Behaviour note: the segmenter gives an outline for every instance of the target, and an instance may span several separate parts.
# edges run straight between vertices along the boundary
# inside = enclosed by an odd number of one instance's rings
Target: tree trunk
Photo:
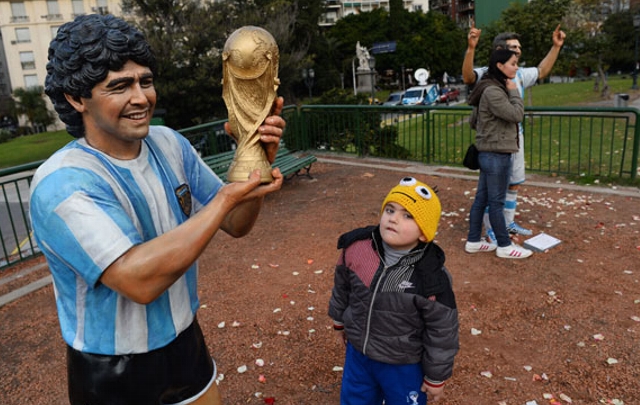
[[[601,96],[602,99],[608,99],[609,97],[609,87],[608,85],[606,76],[604,71],[602,67],[602,60],[599,56],[598,61],[598,74],[602,81],[602,85]]]

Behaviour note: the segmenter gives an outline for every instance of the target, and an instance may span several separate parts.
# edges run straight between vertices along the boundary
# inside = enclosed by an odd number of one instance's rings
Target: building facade
[[[4,60],[0,59],[0,91],[7,91],[9,95],[19,88],[27,88],[37,86],[43,86],[46,75],[46,66],[48,59],[48,45],[57,33],[57,29],[66,22],[72,21],[77,15],[96,13],[121,15],[120,1],[110,0],[0,0],[0,36],[2,40],[0,47],[0,56],[4,55]],[[6,66],[3,74],[3,62]],[[62,127],[59,122],[57,127]]]
[[[382,8],[389,10],[389,1],[379,0],[361,0],[357,1],[331,0],[325,1],[326,11],[319,21],[319,26],[329,26],[333,25],[339,20],[349,15],[356,14],[363,12],[370,12],[377,9]],[[403,0],[404,7],[409,11],[414,12],[421,11],[425,13],[429,11],[429,0]]]

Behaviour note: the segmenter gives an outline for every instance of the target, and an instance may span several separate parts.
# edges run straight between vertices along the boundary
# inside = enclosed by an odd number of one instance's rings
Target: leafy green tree
[[[634,69],[635,53],[635,44],[637,32],[634,31],[633,20],[633,13],[629,10],[612,14],[603,22],[602,31],[607,37],[607,59],[611,70],[626,72],[630,72]]]
[[[283,0],[238,0],[222,2],[203,2],[196,0],[123,0],[122,6],[124,11],[136,16],[134,23],[144,32],[158,57],[158,76],[155,81],[158,93],[158,108],[166,109],[165,122],[172,127],[182,128],[225,117],[227,113],[222,97],[222,50],[229,35],[238,28],[248,25],[260,26],[270,32],[275,38],[280,50],[280,93],[289,101],[292,97],[294,88],[298,85],[297,73],[306,55],[314,34],[308,32],[309,21],[315,21],[316,31],[321,1],[312,0],[299,7],[298,2]]]
[[[33,86],[35,87],[23,88],[18,88],[14,91],[13,96],[15,100],[15,113],[18,115],[25,115],[34,133],[39,125],[46,127],[54,123],[55,119],[52,113],[48,111],[44,97],[44,90],[43,86]]]
[[[574,29],[576,37],[579,39],[574,48],[575,52],[580,55],[580,61],[583,63],[588,63],[587,68],[595,68],[597,73],[597,77],[594,83],[594,91],[600,91],[601,95],[605,99],[609,97],[609,86],[607,80],[606,73],[609,68],[609,64],[617,57],[615,56],[619,51],[619,46],[614,40],[614,36],[608,33],[605,27],[605,22],[609,17],[602,5],[600,0],[576,0],[571,4],[569,23]],[[612,31],[611,26],[608,31]]]
[[[546,55],[553,44],[552,39],[552,34],[558,24],[562,24],[564,18],[568,11],[571,0],[533,0],[525,4],[514,2],[502,12],[500,19],[493,22],[486,27],[482,27],[482,36],[476,54],[476,65],[487,65],[493,40],[496,35],[503,32],[515,32],[519,34],[523,48],[520,62],[527,66],[536,66]],[[571,48],[572,35],[567,34],[564,48],[554,66],[553,72],[567,72],[569,64],[566,60],[568,56],[567,48]],[[568,27],[561,26],[566,31]]]
[[[359,41],[361,45],[371,49],[374,42],[384,42],[391,38],[396,40],[396,52],[376,55],[376,71],[381,72],[388,70],[400,71],[401,66],[412,69],[427,68],[430,72],[432,78],[441,78],[445,71],[450,75],[460,73],[467,34],[448,17],[436,12],[399,12],[403,22],[401,26],[396,25],[398,20],[383,9],[377,9],[371,12],[348,16],[342,19],[327,32],[327,36],[336,39],[339,43],[339,51],[343,72],[351,74],[355,52],[355,45]]]

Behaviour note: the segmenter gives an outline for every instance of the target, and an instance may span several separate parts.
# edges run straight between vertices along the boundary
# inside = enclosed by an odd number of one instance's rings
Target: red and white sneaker
[[[496,251],[496,256],[502,258],[515,259],[523,259],[532,256],[533,252],[516,244],[512,243],[510,246],[502,247],[498,247]]]
[[[496,250],[497,246],[496,244],[490,243],[484,240],[477,242],[471,242],[467,241],[465,245],[465,250],[467,253],[490,252]]]

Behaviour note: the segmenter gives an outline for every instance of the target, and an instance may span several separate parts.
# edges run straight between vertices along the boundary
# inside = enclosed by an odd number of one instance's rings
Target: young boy
[[[335,270],[335,282],[328,310],[340,342],[347,345],[341,392],[341,405],[368,405],[427,404],[427,392],[432,400],[443,398],[445,380],[451,376],[455,356],[458,350],[458,315],[450,275],[444,266],[445,254],[433,241],[441,213],[440,202],[433,189],[411,177],[405,177],[386,197],[383,203],[379,225],[354,230],[339,237],[338,246],[342,251]]]

